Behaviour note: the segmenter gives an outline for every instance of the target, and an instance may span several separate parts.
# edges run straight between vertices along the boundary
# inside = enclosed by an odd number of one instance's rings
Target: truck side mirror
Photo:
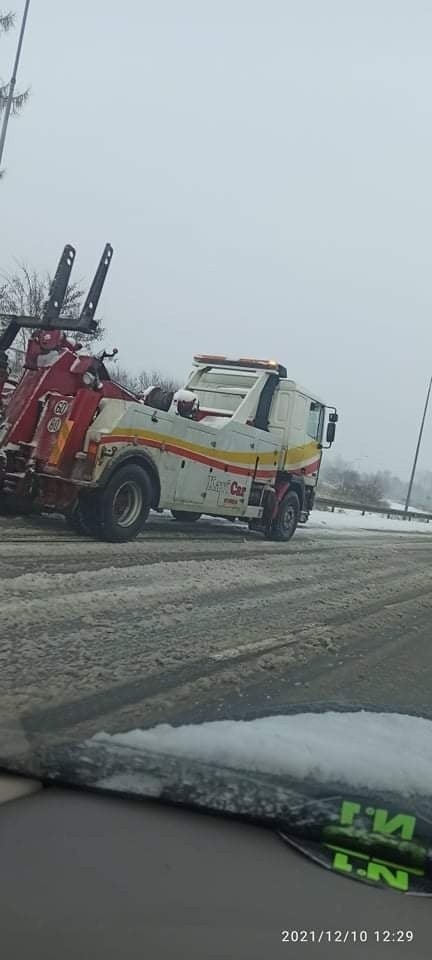
[[[334,422],[329,422],[327,426],[326,437],[326,441],[328,444],[332,444],[334,442],[336,430],[336,423]]]

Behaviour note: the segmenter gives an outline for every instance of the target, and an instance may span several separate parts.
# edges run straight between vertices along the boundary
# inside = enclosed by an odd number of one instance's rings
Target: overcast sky
[[[407,476],[432,361],[432,6],[429,0],[133,0],[123,4],[110,0],[32,0],[18,83],[32,86],[32,97],[20,118],[10,124],[4,163],[8,174],[0,185],[0,270],[9,269],[17,257],[42,270],[53,268],[65,241],[77,246],[76,277],[90,279],[107,239],[116,251],[99,310],[123,364],[133,369],[157,366],[182,377],[194,351],[277,357],[290,374],[339,407],[341,419],[336,450],[365,468],[389,468]],[[0,77],[9,77],[16,34],[0,40]],[[421,466],[432,468],[432,412],[426,431]],[[2,2],[22,14],[22,0]]]

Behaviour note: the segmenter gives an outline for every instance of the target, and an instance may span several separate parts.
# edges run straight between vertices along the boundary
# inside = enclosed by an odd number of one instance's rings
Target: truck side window
[[[312,401],[310,405],[306,429],[307,435],[318,442],[321,440],[323,417],[323,409],[321,404]]]

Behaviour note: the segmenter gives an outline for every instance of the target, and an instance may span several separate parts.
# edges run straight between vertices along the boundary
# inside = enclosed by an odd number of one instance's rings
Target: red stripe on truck
[[[255,467],[251,465],[250,467],[244,467],[222,461],[184,448],[172,442],[160,441],[154,439],[134,437],[132,445],[141,445],[145,447],[152,447],[166,452],[175,454],[183,459],[198,462],[229,473],[233,473],[243,476],[255,476],[261,479],[269,479],[274,477],[276,473],[276,467],[271,469],[258,469],[255,474]],[[121,443],[126,443],[131,444],[131,436],[116,435],[112,436],[107,436],[101,441],[99,445]]]

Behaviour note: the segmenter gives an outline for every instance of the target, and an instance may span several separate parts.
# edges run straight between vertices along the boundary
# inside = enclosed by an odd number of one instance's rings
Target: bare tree
[[[158,370],[143,370],[136,375],[132,374],[125,368],[116,362],[110,365],[110,372],[112,377],[128,389],[137,394],[141,393],[150,385],[160,386],[168,392],[177,390],[181,385],[177,379]]]
[[[151,385],[160,386],[167,391],[175,391],[180,388],[181,384],[177,379],[159,370],[155,369],[149,371],[143,370],[137,375],[136,379],[139,391],[141,392]]]
[[[381,504],[385,505],[385,497],[387,492],[381,474],[362,474],[359,479],[357,496],[364,502],[369,505],[375,505],[380,506]]]
[[[5,34],[15,26],[15,14],[10,11],[5,13],[0,12],[0,36],[3,32]],[[21,110],[29,96],[29,88],[23,92],[15,94],[12,100],[12,115],[17,115]],[[10,83],[0,83],[0,115],[6,107],[9,94]]]
[[[0,136],[0,160],[1,158],[9,115],[15,116],[19,114],[29,97],[29,89],[19,93],[15,93],[15,81],[16,69],[19,57],[19,49],[21,45],[27,9],[26,9],[19,39],[18,50],[14,68],[11,80],[6,83],[0,79],[0,118],[4,113],[4,118]],[[15,14],[10,11],[6,12],[0,12],[0,35],[5,34],[15,26]],[[3,172],[0,168],[0,179]]]
[[[24,263],[18,263],[16,271],[9,273],[0,273],[0,330],[6,325],[7,321],[2,320],[1,314],[14,314],[32,317],[40,317],[51,286],[52,278],[49,273],[41,274]],[[61,312],[61,316],[77,317],[80,313],[81,305],[85,292],[77,282],[69,284]],[[12,352],[12,371],[17,374],[22,366],[22,362],[31,331],[22,328],[19,332]],[[98,320],[98,327],[94,334],[78,337],[84,346],[89,346],[92,342],[101,340],[105,331]]]
[[[385,506],[385,497],[389,495],[389,476],[386,472],[376,473],[360,473],[351,467],[350,463],[339,456],[331,463],[324,463],[320,475],[319,490],[322,495],[372,506]]]

